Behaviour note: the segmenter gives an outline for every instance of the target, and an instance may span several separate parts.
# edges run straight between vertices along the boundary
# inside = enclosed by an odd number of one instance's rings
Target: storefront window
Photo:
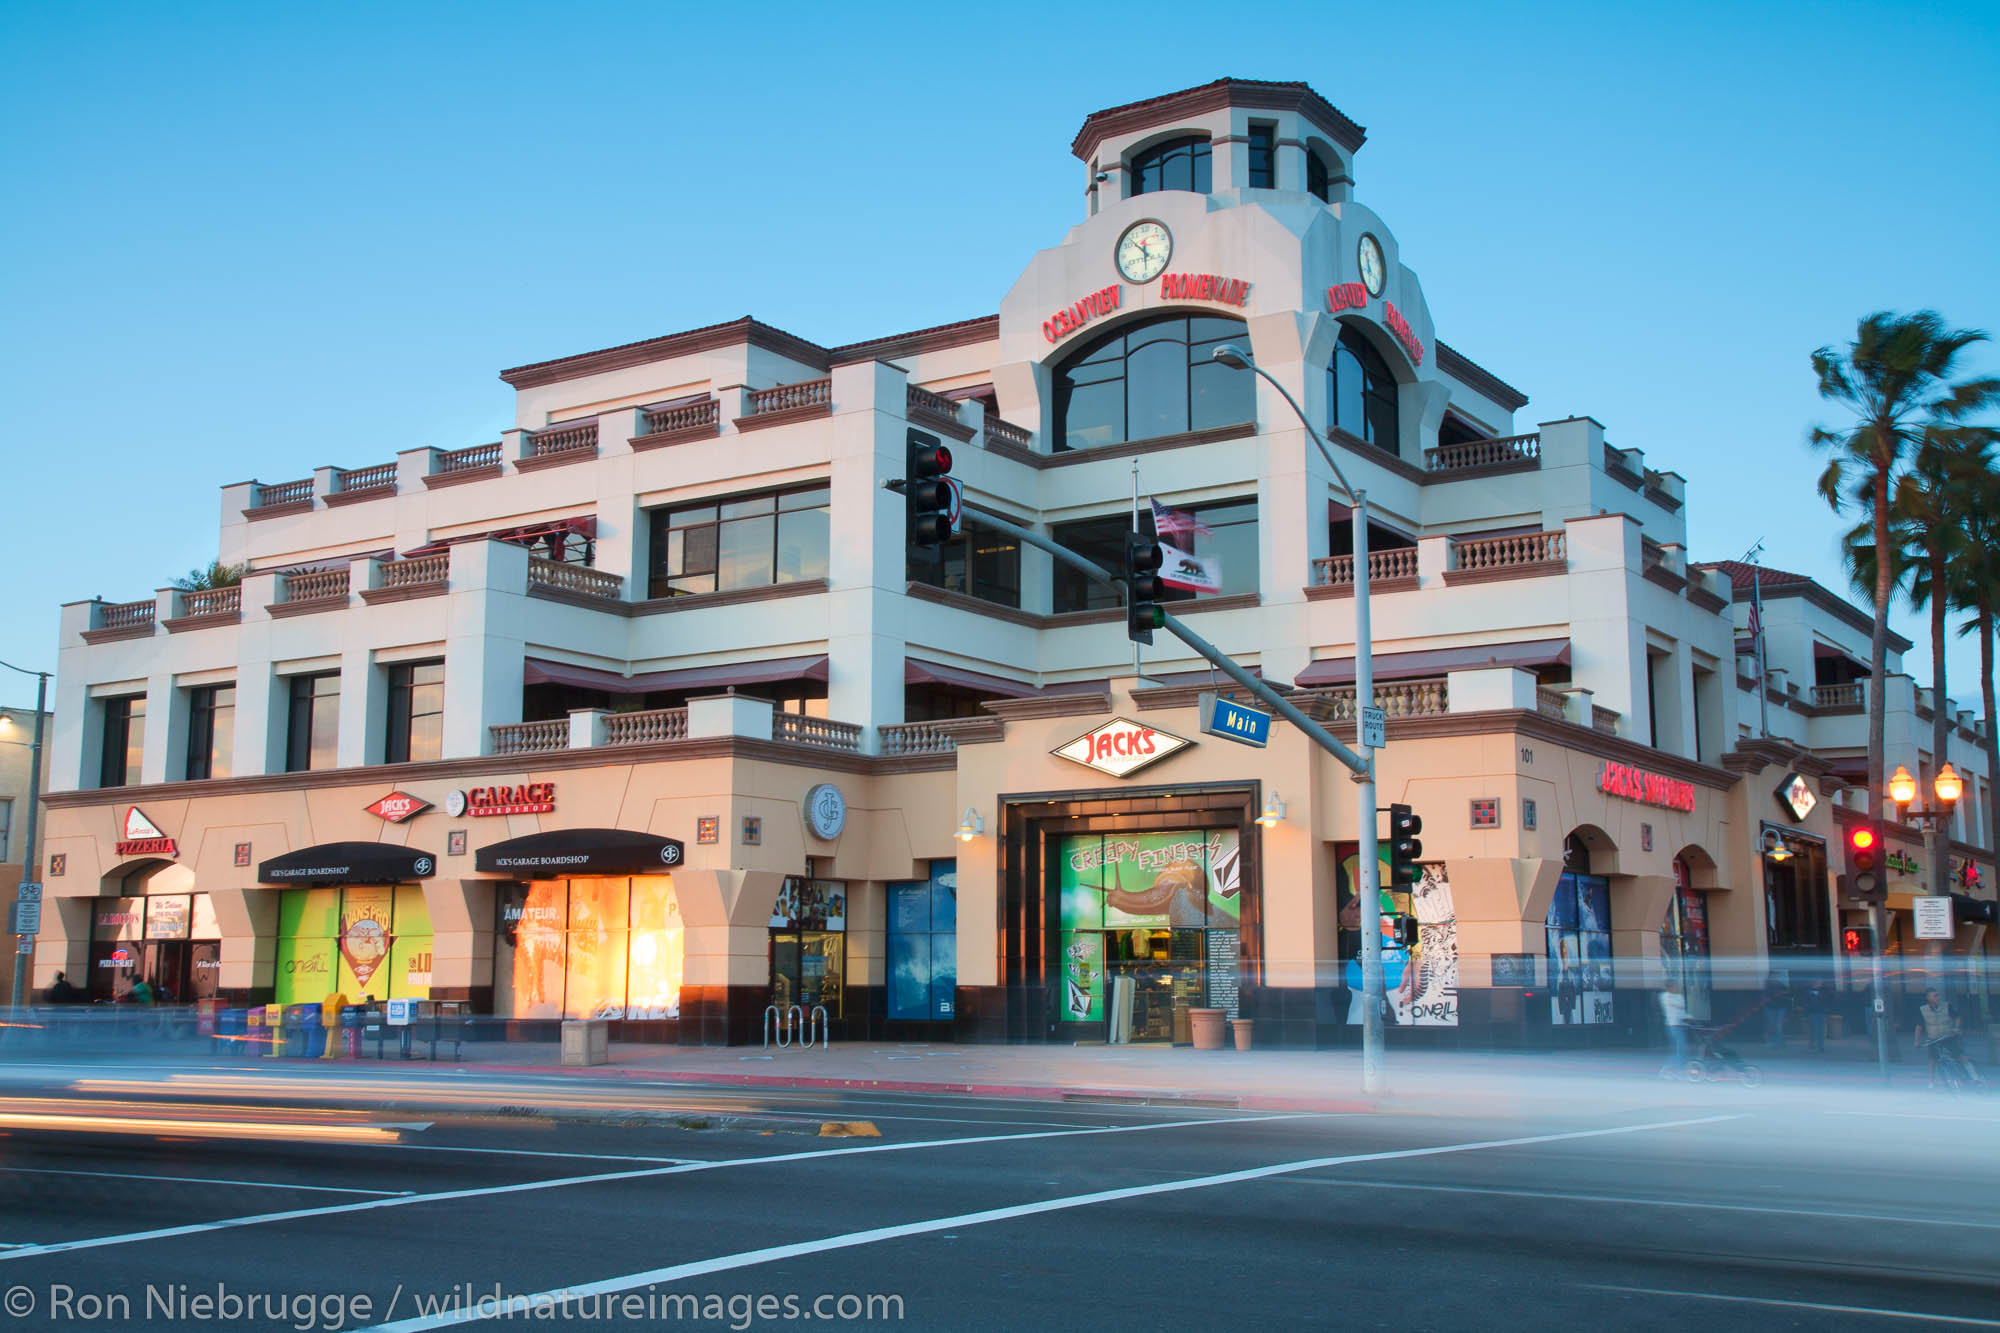
[[[1674,861],[1675,895],[1669,903],[1659,931],[1661,958],[1667,984],[1685,998],[1690,1019],[1702,1023],[1712,1017],[1707,893],[1690,888],[1690,870],[1684,858],[1676,857]]]
[[[844,997],[846,920],[848,887],[845,881],[788,877],[783,883],[770,920],[771,1001],[783,1010],[796,1004],[809,1014],[816,1007],[824,1007],[830,1019],[841,1018]]]
[[[1613,1020],[1613,984],[1609,887],[1606,878],[1566,872],[1558,881],[1545,921],[1545,929],[1552,1022],[1558,1026],[1610,1024]]]
[[[1234,829],[1075,836],[1059,839],[1055,869],[1059,894],[1058,965],[1064,977],[1056,1002],[1061,1022],[1109,1021],[1111,1040],[1184,1040],[1188,1008],[1213,1005],[1235,1013],[1240,949],[1242,876],[1238,835]]]
[[[316,1003],[337,992],[358,1003],[364,998],[428,998],[431,981],[432,926],[420,886],[357,885],[283,890],[280,898],[274,1000],[278,1003]]]
[[[215,995],[219,972],[220,932],[208,893],[137,896],[95,900],[92,904],[91,932],[86,989],[92,1000],[123,1002],[137,981],[145,979],[159,1003],[188,1003]]]
[[[657,1019],[677,1017],[684,953],[684,931],[670,875],[537,881],[501,889],[495,951],[495,1013],[517,1019]]]
[[[887,910],[888,1017],[893,1020],[948,1021],[954,1017],[956,980],[956,877],[954,860],[931,861],[927,880],[889,884]]]

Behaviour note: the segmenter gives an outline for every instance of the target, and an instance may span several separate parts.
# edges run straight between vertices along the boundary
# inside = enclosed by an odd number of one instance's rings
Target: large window
[[[1222,587],[1219,596],[1259,591],[1259,558],[1254,498],[1188,507],[1198,526],[1193,538],[1193,554],[1219,561]],[[1129,516],[1121,514],[1053,526],[1052,539],[1105,568],[1121,569],[1124,558],[1124,534],[1132,528]],[[1060,565],[1054,567],[1053,609],[1058,612],[1111,608],[1123,605],[1120,591]],[[1201,594],[1164,586],[1161,601],[1189,600]],[[1155,535],[1151,510],[1142,510],[1138,530],[1148,535]]]
[[[12,843],[11,839],[12,817],[12,798],[0,798],[0,863],[11,859]]]
[[[444,662],[433,661],[393,665],[388,668],[389,693],[385,763],[430,761],[441,758],[444,700]]]
[[[1212,150],[1208,140],[1197,135],[1163,142],[1133,157],[1128,168],[1132,194],[1136,195],[1166,190],[1185,190],[1207,194],[1212,188]]]
[[[1325,159],[1316,152],[1308,150],[1306,158],[1306,191],[1323,202],[1329,202],[1330,188],[1330,175]]]
[[[1333,426],[1356,438],[1394,453],[1399,452],[1399,418],[1396,382],[1382,356],[1353,327],[1343,329],[1329,372],[1329,397],[1333,407]]]
[[[1060,451],[1093,447],[1255,421],[1254,377],[1250,370],[1229,367],[1213,359],[1214,348],[1223,343],[1248,339],[1244,322],[1223,317],[1170,315],[1119,329],[1084,346],[1056,370],[1055,450]]]
[[[659,597],[715,592],[826,578],[830,537],[828,487],[766,493],[651,512],[651,572],[648,596]]]
[[[618,1019],[651,1020],[677,1017],[685,951],[684,925],[670,875],[537,881],[500,887],[497,894],[499,914],[494,963],[494,1014],[517,1019]]]
[[[1274,152],[1276,132],[1276,125],[1267,122],[1250,124],[1248,140],[1248,188],[1275,188]]]
[[[140,781],[146,707],[146,698],[142,695],[108,699],[103,701],[104,719],[100,786],[109,788],[123,786]]]
[[[956,885],[955,860],[930,861],[928,880],[889,884],[886,927],[887,969],[887,1017],[892,1020],[949,1021],[955,1016],[956,950]]]
[[[340,677],[338,672],[290,677],[286,771],[327,770],[337,766]]]
[[[188,780],[229,777],[232,771],[233,729],[235,690],[233,684],[194,688],[190,693],[189,721],[185,775]]]
[[[1613,984],[1609,884],[1603,877],[1572,871],[1560,876],[1544,921],[1552,1024],[1557,1025],[1601,1025],[1613,1022]],[[1568,857],[1570,865],[1587,864],[1585,857]]]
[[[963,519],[961,533],[937,548],[912,548],[907,569],[909,580],[965,594],[1004,606],[1020,607],[1020,546],[1018,540],[982,523],[977,517],[969,513]]]

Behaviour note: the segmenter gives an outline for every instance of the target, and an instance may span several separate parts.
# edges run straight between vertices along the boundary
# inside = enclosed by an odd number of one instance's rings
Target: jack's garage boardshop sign
[[[476,787],[462,791],[454,790],[447,794],[445,804],[447,814],[454,818],[466,815],[478,817],[549,813],[555,810],[556,785],[552,783],[530,783],[517,786]]]

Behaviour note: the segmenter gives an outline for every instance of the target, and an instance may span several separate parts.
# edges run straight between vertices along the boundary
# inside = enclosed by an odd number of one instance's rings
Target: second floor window
[[[1163,588],[1162,602],[1189,600],[1202,595],[1232,595],[1259,591],[1259,558],[1255,499],[1247,499],[1184,507],[1206,531],[1193,534],[1194,554],[1219,560],[1223,585],[1219,594],[1202,594],[1170,587]],[[1056,542],[1113,571],[1123,567],[1125,533],[1132,527],[1129,515],[1119,514],[1053,526],[1050,535]],[[1120,591],[1060,565],[1054,567],[1053,610],[1059,612],[1114,608],[1124,604]],[[1138,530],[1150,536],[1155,534],[1150,513],[1142,509]]]
[[[444,662],[437,661],[391,665],[388,669],[389,693],[385,763],[432,761],[442,758],[442,731],[444,704]]]
[[[1330,175],[1325,159],[1317,153],[1309,150],[1306,159],[1306,191],[1323,202],[1330,202]]]
[[[977,517],[967,513],[958,536],[934,550],[912,550],[909,561],[908,579],[1009,607],[1020,607],[1020,548],[1018,540],[982,524]]]
[[[188,781],[228,777],[232,771],[235,688],[232,684],[196,688],[190,691],[187,753],[185,776]]]
[[[1392,453],[1400,452],[1398,387],[1385,359],[1352,326],[1342,331],[1328,374],[1334,427],[1354,437]]]
[[[287,772],[326,770],[337,767],[340,677],[338,672],[290,677],[286,767]]]
[[[827,578],[830,540],[829,489],[823,486],[809,489],[766,493],[651,512],[651,566],[648,595],[653,598],[724,591]]]
[[[120,787],[140,781],[146,708],[144,695],[105,699],[100,787]]]
[[[1055,451],[1064,451],[1154,438],[1255,421],[1254,377],[1249,370],[1232,368],[1213,359],[1214,348],[1227,341],[1247,345],[1247,325],[1233,318],[1174,314],[1129,325],[1090,342],[1062,363],[1055,372]]]
[[[1136,195],[1166,190],[1185,190],[1206,194],[1212,190],[1212,151],[1210,142],[1204,137],[1190,136],[1161,143],[1133,157],[1128,168],[1132,194]]]
[[[1275,188],[1275,146],[1276,126],[1270,123],[1253,123],[1250,127],[1248,139],[1248,188]]]

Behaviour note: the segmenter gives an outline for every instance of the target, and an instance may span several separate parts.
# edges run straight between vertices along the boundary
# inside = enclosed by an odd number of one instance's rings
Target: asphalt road
[[[332,1077],[293,1087],[248,1071],[235,1081],[49,1068],[9,1070],[0,1102],[0,1330],[431,1328],[517,1303],[472,1327],[1055,1329],[1085,1328],[1768,1329],[2000,1328],[2000,1105],[1932,1099],[1902,1102],[1669,1085],[1621,1088],[1518,1111],[1473,1087],[1452,1103],[1357,1114],[1273,1114],[1183,1106],[628,1085],[579,1110],[555,1078],[514,1081],[514,1115],[468,1114],[452,1080],[433,1077],[435,1111],[414,1110],[420,1093]],[[823,1123],[869,1122],[881,1137],[819,1137]]]

